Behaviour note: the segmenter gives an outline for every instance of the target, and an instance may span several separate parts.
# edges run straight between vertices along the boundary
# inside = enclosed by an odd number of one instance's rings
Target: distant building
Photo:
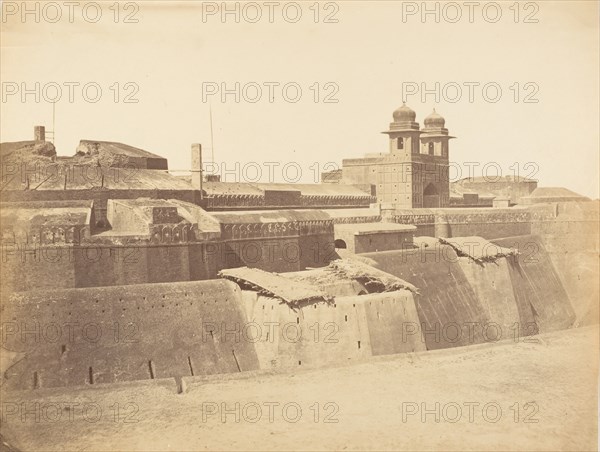
[[[420,129],[419,124],[415,122],[416,113],[404,104],[393,112],[393,120],[388,130],[383,132],[389,136],[389,153],[368,154],[363,158],[343,160],[343,169],[342,182],[346,184],[372,184],[375,188],[377,203],[389,203],[399,208],[422,208],[445,207],[449,205],[449,181],[448,177],[449,157],[449,140],[453,137],[448,134],[444,118],[434,111],[424,120],[424,128]]]
[[[459,180],[451,184],[451,196],[464,195],[463,204],[469,204],[466,194],[477,194],[480,199],[479,206],[486,205],[488,200],[491,206],[491,200],[495,197],[508,198],[510,205],[519,204],[522,197],[529,196],[537,187],[537,181],[519,176],[508,175],[504,177],[472,177]],[[451,203],[455,205],[461,203]]]
[[[343,173],[341,169],[337,169],[333,170],[324,172],[321,173],[321,183],[341,183]]]
[[[400,250],[411,248],[413,243],[413,237],[417,229],[415,225],[407,225],[392,223],[379,223],[337,224],[334,225],[335,244],[336,249],[346,249],[352,253],[362,253],[395,250]]]
[[[540,203],[561,202],[579,202],[590,201],[590,199],[565,188],[561,187],[538,187],[528,196],[526,196],[521,199],[522,204],[528,205]]]

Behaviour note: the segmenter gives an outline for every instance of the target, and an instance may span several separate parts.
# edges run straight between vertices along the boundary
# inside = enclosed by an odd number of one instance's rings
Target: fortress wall
[[[317,234],[300,236],[298,240],[298,248],[300,252],[300,260],[299,269],[302,270],[311,267],[322,267],[328,265],[331,261],[339,258],[336,253],[333,234],[327,233],[323,233],[321,234]]]
[[[140,198],[161,199],[175,199],[195,203],[197,195],[195,190],[170,189],[136,189],[127,187],[124,180],[123,189],[107,188],[99,188],[100,182],[96,181],[93,185],[98,185],[94,188],[74,189],[70,188],[66,190],[53,189],[47,190],[6,190],[2,192],[1,201],[6,202],[45,201],[74,200],[95,200],[94,204],[101,208],[106,212],[107,201],[110,199],[136,199]]]
[[[489,240],[490,239],[523,235],[531,234],[531,225],[529,212],[525,211],[513,211],[497,209],[469,209],[460,211],[452,209],[456,211],[446,210],[437,212],[436,218],[436,222],[448,222],[449,237],[479,236]]]
[[[600,294],[598,280],[600,269],[599,261],[600,241],[598,214],[598,203],[561,203],[536,206],[536,212],[532,226],[532,230],[543,239],[544,246],[571,301],[575,312],[577,325],[588,325],[598,323]]]
[[[331,364],[361,361],[371,356],[426,350],[420,333],[419,322],[412,294],[408,291],[403,291],[336,298],[333,304],[319,303],[307,306],[295,312],[285,304],[276,299],[244,291],[242,298],[246,308],[248,324],[246,335],[248,340],[254,343],[262,369],[281,368],[292,368],[300,366],[316,367]],[[403,325],[409,325],[410,335],[403,331]]]
[[[581,250],[571,244],[567,244],[563,250],[548,251],[548,255],[571,302],[575,313],[577,326],[597,324],[600,318],[599,307],[600,294],[598,278],[600,271],[600,263],[597,251]],[[544,237],[545,243],[548,247],[548,238]]]
[[[361,360],[371,356],[367,328],[360,329],[361,315],[350,305],[349,307],[344,303],[335,305],[316,304],[305,307],[295,312],[277,299],[250,294],[246,300],[246,306],[249,322],[255,322],[263,327],[261,341],[255,343],[261,367],[265,369],[276,368],[292,368],[300,366],[314,367],[337,363]],[[268,336],[268,322],[275,327]],[[358,349],[358,341],[361,341],[362,348]],[[365,326],[364,317],[361,323]]]
[[[148,278],[148,283],[161,282],[190,281],[189,266],[189,249],[186,244],[181,246],[151,247],[145,248],[147,262]]]
[[[490,240],[496,238],[500,238],[504,237],[531,234],[531,225],[525,222],[519,223],[514,223],[510,221],[499,223],[489,223],[485,222],[473,223],[458,223],[449,222],[449,237],[478,236]]]
[[[167,245],[153,246],[137,246],[83,247],[75,253],[76,258],[74,264],[76,274],[75,287],[91,287],[138,284],[157,282],[190,281],[189,252],[187,245]]]
[[[478,236],[488,239],[531,234],[530,213],[525,210],[478,208],[458,209],[460,208],[442,209],[434,208],[432,209],[397,209],[393,215],[393,221],[402,224],[413,224],[417,226],[416,236],[454,237],[469,236]]]
[[[6,244],[2,246],[2,257],[0,263],[0,271],[2,291],[8,293],[15,291],[29,290],[33,287],[42,289],[75,287],[76,275],[74,266],[75,246],[67,245],[56,247],[44,247],[33,245],[26,246]]]
[[[521,320],[514,295],[507,259],[502,257],[493,262],[479,264],[467,257],[458,257],[458,263],[470,285],[473,289],[491,323],[487,327],[485,335],[490,341],[513,338],[517,338],[520,333],[519,326]]]
[[[322,267],[337,257],[332,242],[327,234],[313,236],[264,239],[255,239],[220,242],[202,242],[177,245],[167,244],[162,245],[144,244],[139,246],[86,244],[79,246],[31,246],[25,249],[8,244],[3,246],[1,267],[3,288],[7,292],[42,289],[107,286],[164,282],[215,279],[220,269],[244,266],[254,267],[269,271],[282,272],[303,270],[308,267]]]
[[[2,202],[50,201],[75,200],[93,200],[93,210],[96,223],[97,221],[107,222],[107,203],[109,199],[136,199],[140,198],[161,199],[174,199],[194,203],[203,207],[204,202],[200,200],[200,192],[191,190],[141,189],[126,188],[122,189],[112,189],[96,187],[97,188],[57,190],[8,190],[2,191],[0,198]],[[95,181],[94,185],[100,186],[100,181]]]
[[[459,263],[455,252],[450,246],[442,245],[436,249],[428,250],[409,250],[368,253],[360,255],[373,260],[377,268],[399,277],[416,286],[419,291],[414,297],[426,344],[428,350],[446,348],[485,342],[482,328],[472,326],[485,325],[491,321],[483,304],[477,296]]]
[[[208,243],[194,243],[189,245],[189,276],[192,281],[211,279],[216,279],[219,268],[219,258],[222,247],[222,243],[216,242],[212,242]]]
[[[218,254],[218,265],[219,269],[231,268],[245,266],[275,272],[290,272],[303,270],[309,267],[321,267],[326,265],[332,260],[337,258],[331,234],[324,233],[291,237],[281,237],[258,239],[245,239],[222,242],[223,249]]]
[[[75,251],[74,265],[76,276],[74,287],[90,287],[148,283],[148,274],[147,257],[144,249],[140,247],[108,247],[84,246]],[[34,286],[29,289],[38,288]],[[60,274],[55,277],[60,278]]]
[[[6,384],[13,389],[30,389],[37,387],[54,387],[116,382],[244,371],[258,369],[258,361],[253,344],[240,340],[240,334],[225,332],[223,325],[240,324],[246,319],[240,303],[240,289],[233,283],[222,279],[199,282],[156,284],[30,292],[12,294],[2,305],[2,340],[4,350],[27,354],[6,372]]]
[[[298,256],[299,250],[298,239],[294,237],[281,237],[279,238],[251,239],[247,239],[227,241],[223,243],[223,249],[219,261],[219,269],[233,268],[237,267],[246,266],[253,268],[259,268],[266,271],[284,272],[301,270],[300,260]]]
[[[413,225],[417,227],[417,231],[414,231],[414,236],[427,236],[434,237],[436,228],[436,219],[434,214],[434,210],[430,209],[396,209],[395,213],[392,216],[393,222],[400,224]]]
[[[372,352],[374,356],[427,350],[421,331],[418,314],[413,294],[407,290],[394,292],[366,295],[362,297],[363,302],[362,306],[365,311],[369,333]]]
[[[575,318],[575,313],[568,296],[545,248],[542,240],[539,236],[530,235],[526,236],[510,237],[492,241],[502,247],[519,249],[520,255],[507,258],[510,277],[512,282],[513,291],[521,317],[522,334],[531,334],[535,332],[533,327],[525,325],[533,320],[537,325],[540,333],[569,328],[573,325]],[[528,332],[523,332],[523,327],[527,327]]]

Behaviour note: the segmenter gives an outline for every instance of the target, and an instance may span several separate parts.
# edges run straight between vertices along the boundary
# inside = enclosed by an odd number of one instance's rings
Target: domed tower
[[[379,164],[373,167],[376,172],[376,194],[378,203],[389,203],[399,208],[410,208],[414,207],[415,198],[414,194],[415,188],[415,181],[418,176],[414,174],[415,168],[414,160],[420,153],[420,139],[421,131],[419,125],[416,121],[416,113],[404,103],[393,112],[393,122],[389,124],[389,130],[381,132],[389,136],[389,154],[385,155]]]
[[[343,183],[366,185],[370,186],[371,194],[376,196],[377,202],[393,209],[445,207],[449,204],[448,153],[448,140],[451,138],[445,128],[445,119],[435,112],[425,119],[425,127],[421,130],[416,120],[416,113],[404,103],[393,112],[393,121],[389,125],[389,129],[381,133],[389,136],[389,152],[367,154],[363,159],[343,159],[342,179]]]
[[[416,117],[416,113],[404,103],[393,112],[393,122],[389,124],[389,131],[382,132],[389,136],[390,142],[390,152],[396,154],[404,154],[407,158],[410,154],[419,152],[419,134],[420,136],[419,124],[415,121]]]
[[[445,127],[445,120],[434,108],[431,114],[425,118],[421,136],[420,156],[427,161],[429,167],[435,169],[432,173],[424,174],[422,180],[422,207],[446,207],[449,203],[449,140],[455,137],[449,136],[448,131]]]
[[[425,118],[421,138],[421,153],[448,158],[448,140],[455,137],[448,136],[448,129],[445,128],[445,120],[442,116],[438,114],[434,108],[431,114]]]

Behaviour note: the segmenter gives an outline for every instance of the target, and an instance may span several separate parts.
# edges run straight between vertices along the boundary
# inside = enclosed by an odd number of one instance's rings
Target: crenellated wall
[[[401,224],[412,224],[418,227],[415,235],[438,237],[453,237],[478,236],[488,239],[520,235],[531,234],[531,213],[524,209],[475,208],[469,209],[427,209],[395,210],[391,215],[391,221]]]

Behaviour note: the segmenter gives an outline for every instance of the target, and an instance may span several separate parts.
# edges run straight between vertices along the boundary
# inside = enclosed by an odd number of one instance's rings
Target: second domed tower
[[[448,135],[448,129],[445,128],[445,120],[434,108],[431,114],[425,118],[421,136],[421,153],[431,155],[444,157],[444,158],[448,159],[448,145],[449,139],[454,138]]]
[[[424,123],[425,128],[444,128],[445,124],[445,119],[440,115],[436,112],[435,108],[434,108],[432,113],[428,116],[425,118]]]

